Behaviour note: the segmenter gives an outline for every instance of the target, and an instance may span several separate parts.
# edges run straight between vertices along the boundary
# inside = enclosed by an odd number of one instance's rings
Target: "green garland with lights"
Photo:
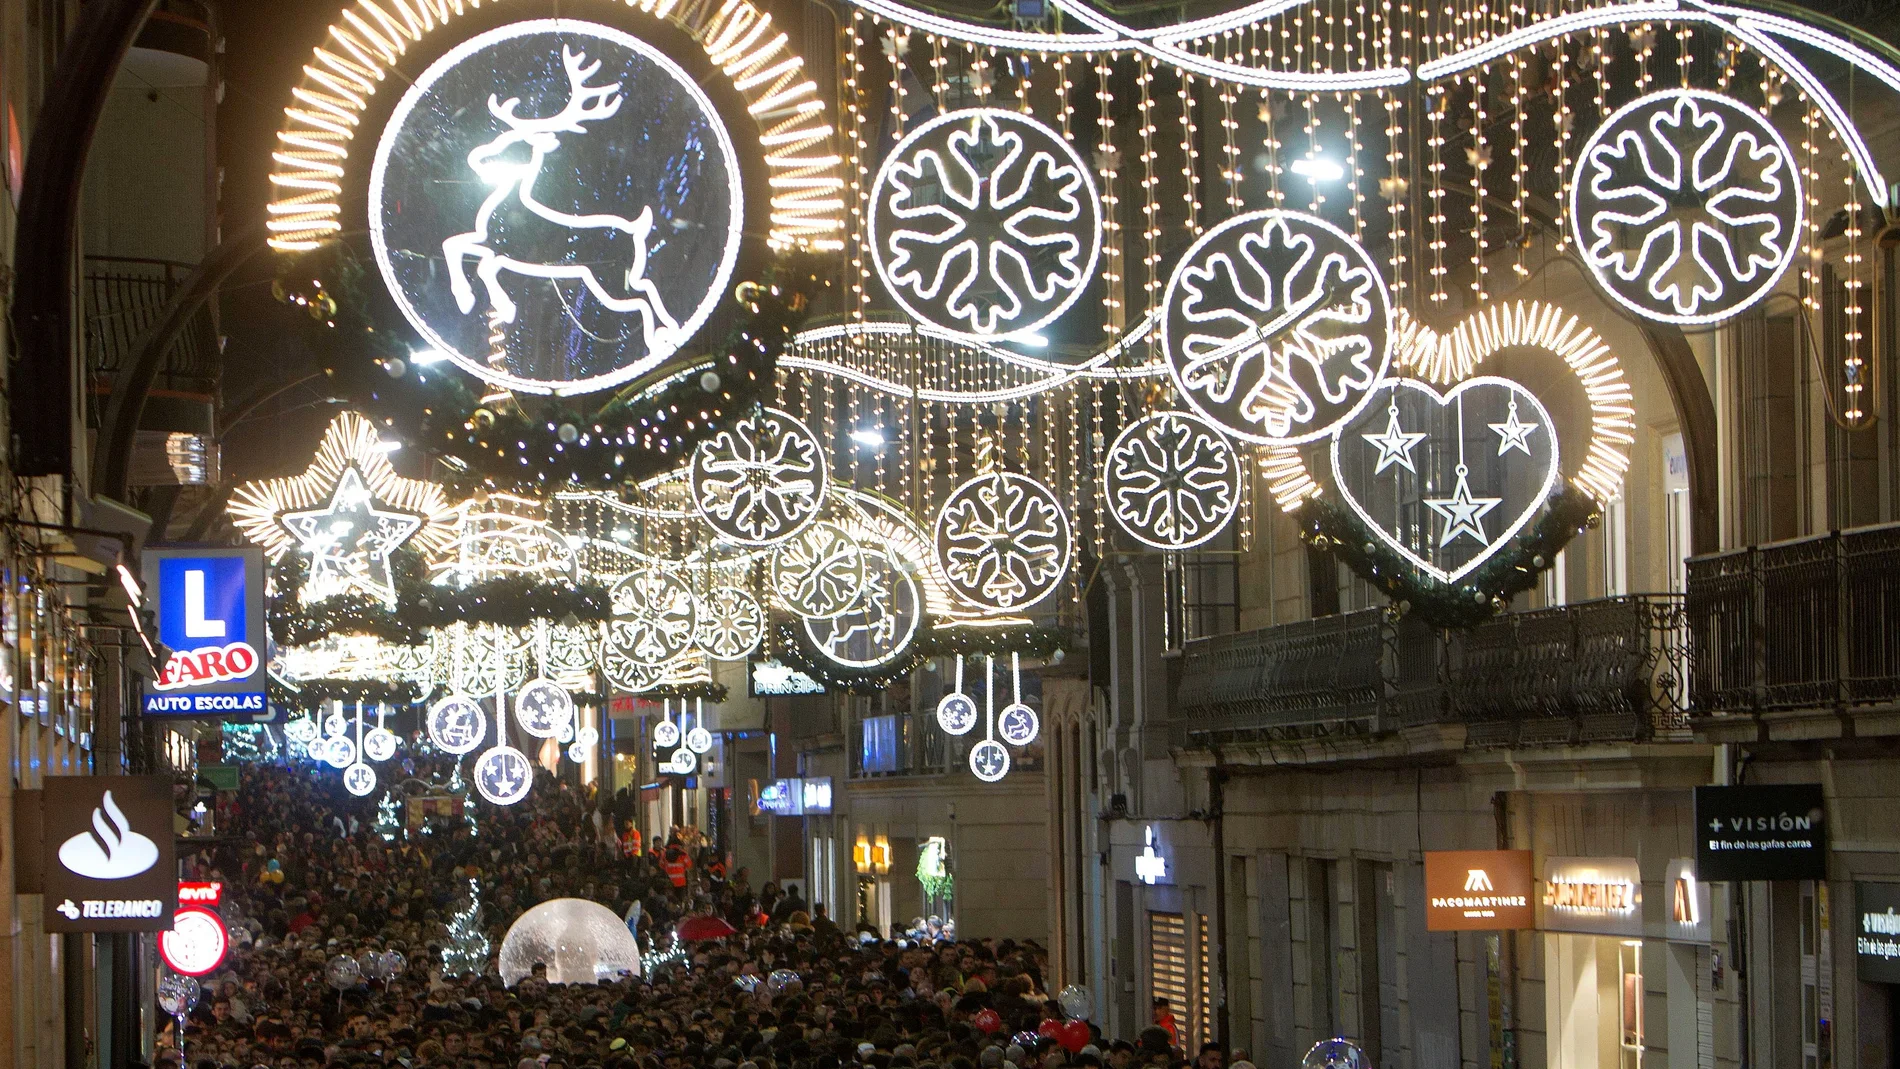
[[[667,684],[633,693],[633,697],[642,700],[676,700],[697,699],[717,704],[726,701],[729,696],[729,690],[725,685],[709,681],[691,683]]]
[[[1293,514],[1307,543],[1331,553],[1392,600],[1391,613],[1416,617],[1435,627],[1466,630],[1502,612],[1512,597],[1535,586],[1540,575],[1575,535],[1600,521],[1600,511],[1593,497],[1570,485],[1549,499],[1545,513],[1533,525],[1488,560],[1450,585],[1424,572],[1368,532],[1361,521],[1349,511],[1322,497],[1309,499]]]
[[[314,712],[333,702],[369,705],[413,705],[422,698],[421,688],[414,683],[399,681],[345,679],[314,679],[299,681],[294,691],[273,677],[268,684],[268,698],[271,704],[295,712]]]
[[[1013,653],[1034,659],[1047,659],[1065,647],[1067,634],[1059,629],[1029,625],[988,628],[953,624],[937,624],[927,617],[919,623],[919,632],[908,650],[890,662],[869,669],[844,666],[823,655],[811,641],[800,621],[777,620],[768,633],[768,655],[831,689],[859,693],[879,693],[929,658],[943,656],[1002,656]]]
[[[276,590],[268,614],[273,637],[280,645],[300,646],[334,634],[370,635],[400,646],[426,643],[428,631],[459,622],[519,628],[540,620],[577,623],[597,623],[612,618],[611,594],[604,585],[593,582],[570,583],[516,573],[462,587],[437,586],[426,581],[426,566],[419,553],[404,548],[392,555],[391,568],[398,603],[393,611],[380,601],[360,594],[337,595],[306,606],[298,604],[309,566],[302,555],[292,555],[275,567]]]
[[[415,367],[412,353],[425,347],[372,277],[351,241],[336,241],[285,263],[273,293],[326,327],[311,342],[318,350],[328,390],[388,428],[390,434],[439,458],[449,470],[441,480],[462,493],[482,488],[543,494],[553,487],[604,489],[627,485],[676,466],[702,440],[759,401],[770,387],[779,354],[803,322],[833,268],[826,256],[798,250],[772,251],[732,292],[688,345],[656,372],[612,392],[556,397],[517,394],[491,401],[494,390],[449,362]]]

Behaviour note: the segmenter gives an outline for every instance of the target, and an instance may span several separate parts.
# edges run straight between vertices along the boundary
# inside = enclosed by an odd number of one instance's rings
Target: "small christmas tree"
[[[386,790],[378,805],[378,816],[373,826],[375,831],[387,842],[395,840],[402,826],[399,814],[400,807],[393,796],[393,792]]]
[[[490,944],[483,926],[483,914],[478,883],[471,877],[467,901],[454,915],[449,922],[449,943],[442,950],[444,974],[448,976],[479,974],[485,970],[490,950]]]

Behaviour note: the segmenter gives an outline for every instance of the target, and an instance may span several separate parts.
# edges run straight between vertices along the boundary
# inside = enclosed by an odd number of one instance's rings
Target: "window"
[[[897,717],[893,715],[866,717],[861,723],[860,770],[864,773],[889,773],[898,771]]]
[[[1189,1008],[1189,961],[1185,918],[1183,914],[1149,911],[1150,954],[1149,973],[1153,997],[1167,1000],[1182,1044],[1186,1046],[1190,1042],[1186,1016]]]

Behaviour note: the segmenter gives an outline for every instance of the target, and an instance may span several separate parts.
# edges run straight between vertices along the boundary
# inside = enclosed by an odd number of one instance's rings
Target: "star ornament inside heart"
[[[1323,474],[1316,478],[1307,460],[1319,447],[1269,446],[1261,462],[1271,494],[1284,510],[1299,516],[1305,536],[1338,556],[1404,608],[1425,608],[1429,620],[1444,626],[1466,626],[1488,615],[1510,595],[1529,588],[1571,536],[1620,492],[1634,430],[1632,395],[1618,360],[1600,336],[1562,309],[1542,302],[1507,301],[1485,307],[1442,334],[1401,314],[1394,376],[1381,381],[1368,405],[1327,440]],[[1587,439],[1578,420],[1560,424],[1533,390],[1514,380],[1479,373],[1487,359],[1506,349],[1547,354],[1574,375],[1589,410]]]
[[[1330,444],[1332,474],[1343,502],[1371,534],[1415,567],[1445,583],[1455,583],[1505,547],[1538,516],[1561,474],[1555,423],[1541,401],[1523,385],[1503,377],[1471,377],[1442,393],[1428,383],[1408,378],[1386,380],[1364,412],[1341,427]]]

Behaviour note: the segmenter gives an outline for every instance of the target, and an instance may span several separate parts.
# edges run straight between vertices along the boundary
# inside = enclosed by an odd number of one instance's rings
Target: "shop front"
[[[1543,887],[1539,903],[1539,927],[1543,933],[1546,1015],[1550,1069],[1643,1069],[1645,1052],[1647,988],[1644,975],[1642,881],[1638,862],[1632,858],[1549,857],[1545,860]]]

